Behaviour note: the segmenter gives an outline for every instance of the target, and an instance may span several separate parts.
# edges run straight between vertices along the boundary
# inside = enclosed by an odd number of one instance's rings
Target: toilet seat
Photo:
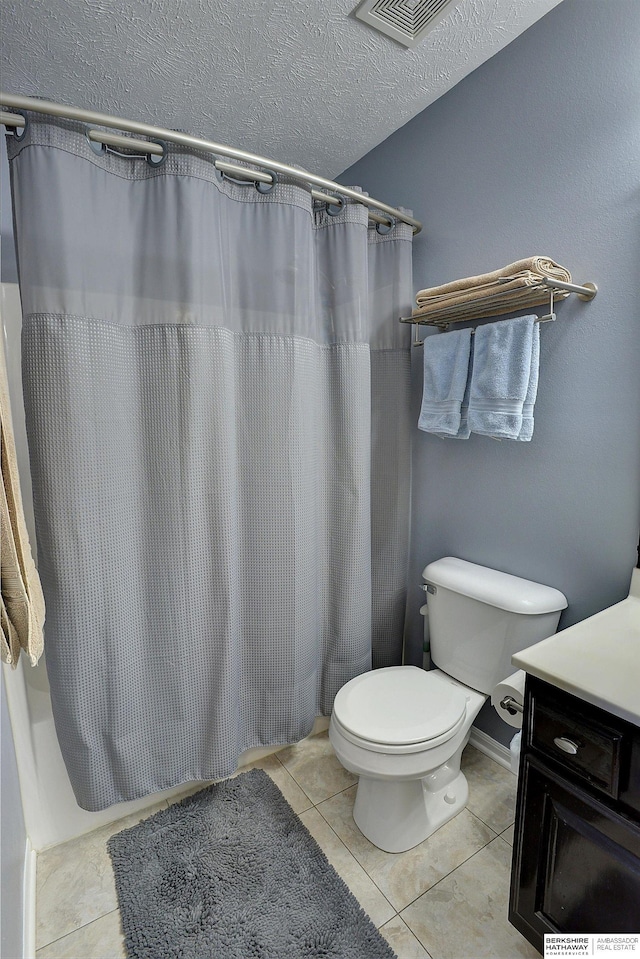
[[[467,697],[460,686],[444,678],[440,672],[434,674],[412,666],[383,668],[362,674],[349,682],[339,690],[334,702],[333,717],[345,738],[374,751],[407,753],[432,748],[454,736],[465,721]]]

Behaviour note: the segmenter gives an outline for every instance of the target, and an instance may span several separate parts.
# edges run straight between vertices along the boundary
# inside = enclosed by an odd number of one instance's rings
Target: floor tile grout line
[[[334,798],[346,792],[351,789],[358,784],[356,783],[351,783],[351,784],[340,790],[320,800],[313,805],[317,806]]]
[[[378,885],[370,874],[363,862],[361,862],[361,861],[354,851],[353,851],[347,846],[341,838],[339,835],[338,837],[340,840],[346,847],[355,860],[365,872],[376,886]],[[323,819],[331,829],[333,829],[332,825],[322,812],[317,806],[318,810]],[[327,801],[335,797],[328,797],[328,799],[327,800],[323,800],[323,802]],[[386,896],[385,897],[386,899],[387,897],[383,892],[382,894]],[[389,903],[391,904],[393,909],[394,908],[393,904]],[[334,795],[340,795],[340,793],[338,793]],[[344,793],[347,790],[343,790]],[[318,804],[318,806],[320,805],[322,804]],[[336,835],[338,835],[337,832]]]
[[[399,913],[395,906],[390,901],[374,879],[362,863],[356,857],[325,817],[317,806],[314,807],[321,817],[323,821],[339,842],[363,871],[388,904],[394,911],[394,916],[386,921],[391,921],[392,918],[399,915]]]
[[[274,754],[283,770],[287,773],[298,787],[304,794],[309,801],[315,806],[316,805],[313,800],[309,795],[304,788],[298,781],[293,774],[285,765],[279,757],[277,753]]]
[[[480,853],[484,851],[489,845],[497,839],[501,838],[499,834],[495,834],[489,841],[485,843],[478,849],[463,860],[451,870],[440,878],[431,886],[420,894],[405,906],[398,913],[402,919],[402,913],[419,899],[437,887],[441,882],[450,877],[459,869]],[[503,842],[509,846],[505,839]]]
[[[56,938],[45,943],[40,943],[36,948],[36,955],[41,950],[51,946],[74,934],[100,920],[114,913],[118,913],[120,916],[120,910],[118,906],[115,909],[109,910],[101,915],[93,918]]]
[[[502,835],[500,834],[510,828],[513,824],[513,822],[508,824],[504,829],[499,831],[497,830],[483,819],[477,813],[473,813],[467,806],[468,811],[480,822],[487,828],[491,830],[497,836]]]
[[[323,803],[349,790],[356,784],[352,783],[341,790],[315,802],[311,798],[298,781],[293,774],[278,757],[281,766],[296,783],[304,793],[312,804],[308,809],[302,810],[296,814],[299,819],[306,812],[312,808],[318,812],[325,824],[340,844],[362,870],[373,885],[395,913],[386,922],[391,922],[394,918],[399,917],[399,913],[396,908],[389,900],[377,883],[364,866],[357,858],[342,839],[336,832],[318,807]]]
[[[356,785],[356,783],[352,783],[340,790],[316,801],[306,792],[304,788],[291,772],[283,765],[283,767],[302,791],[312,804],[314,808],[326,801],[330,800],[352,788]]]
[[[416,900],[412,900],[404,906],[400,910],[396,908],[394,904],[389,900],[387,896],[378,884],[373,875],[369,871],[365,865],[348,846],[344,842],[340,836],[336,833],[331,824],[325,817],[319,808],[318,811],[322,817],[325,822],[334,833],[340,841],[345,847],[354,859],[362,869],[373,884],[380,892],[381,894],[389,904],[391,908],[395,910],[395,916],[391,917],[392,918],[386,921],[392,921],[393,918],[397,917],[401,918],[401,911],[407,908],[410,904]],[[428,889],[423,891],[421,894],[415,898],[418,898],[422,895],[429,890]],[[446,874],[449,875],[458,867],[454,867],[455,869]],[[467,858],[472,858],[474,854]],[[410,930],[414,936],[415,935],[412,930]],[[492,837],[497,839],[497,836]],[[333,798],[332,796],[328,798]],[[488,841],[493,841],[492,839]],[[432,886],[428,888],[433,888]],[[481,850],[476,850],[479,851]],[[444,878],[446,877],[441,877]]]
[[[513,852],[513,848],[515,848],[501,835],[499,835],[495,838],[501,839],[509,849]]]
[[[439,959],[430,953],[429,953],[426,947],[417,935],[407,924],[400,914],[396,912],[396,916],[392,917],[388,922],[393,922],[396,918],[400,920],[410,934],[419,944],[425,953],[425,959]],[[379,927],[379,931],[381,931],[383,927]],[[402,959],[402,957],[398,957],[398,959]],[[387,923],[383,924],[387,926]]]
[[[435,883],[422,892],[412,900],[398,910],[390,901],[385,894],[367,868],[356,855],[343,841],[339,835],[338,838],[348,850],[355,860],[360,866],[375,886],[376,886],[392,908],[396,910],[396,916],[401,918],[401,912],[427,892],[428,892],[446,877],[451,875],[458,868],[487,846],[490,842],[499,837],[493,830],[491,830],[494,834],[491,839],[490,839],[485,843],[479,849],[472,853],[464,860],[444,875]],[[322,813],[322,812],[319,808],[318,811],[329,827],[335,832],[331,824]],[[415,935],[411,929],[410,931]]]
[[[429,959],[444,959],[444,957],[435,956],[429,951],[426,945],[415,930],[405,921],[400,913],[398,913],[398,916],[412,935],[424,950],[428,958]],[[406,905],[405,909],[409,907]]]

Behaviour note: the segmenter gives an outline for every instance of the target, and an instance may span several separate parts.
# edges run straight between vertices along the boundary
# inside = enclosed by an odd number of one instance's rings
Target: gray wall
[[[576,282],[595,281],[600,288],[596,299],[586,305],[573,296],[558,306],[558,321],[541,328],[541,372],[533,441],[529,445],[472,436],[469,441],[445,441],[414,430],[410,614],[407,644],[407,660],[420,662],[421,620],[417,612],[424,596],[418,589],[424,564],[448,553],[557,587],[565,593],[570,604],[559,625],[564,628],[625,597],[637,555],[640,508],[640,90],[640,4],[635,0],[567,0],[340,177],[343,183],[362,183],[368,192],[390,203],[410,207],[425,225],[415,242],[414,285],[417,289],[490,270],[535,253],[547,254],[569,268]],[[513,731],[485,708],[477,724],[506,743]],[[421,349],[414,352],[414,414],[417,421],[421,390]]]

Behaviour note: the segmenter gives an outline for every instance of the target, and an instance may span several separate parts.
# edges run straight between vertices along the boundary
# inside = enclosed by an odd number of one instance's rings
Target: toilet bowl
[[[412,666],[391,666],[367,672],[347,682],[336,694],[329,729],[329,738],[340,764],[360,777],[352,816],[359,829],[372,843],[387,852],[402,852],[420,843],[466,807],[469,788],[460,767],[462,752],[469,739],[472,724],[495,685],[511,673],[511,654],[553,634],[567,599],[558,590],[448,556],[426,567],[423,574],[427,584],[432,660],[439,668],[428,671]]]
[[[472,723],[487,697],[465,686],[438,670],[427,671],[411,666],[383,668],[358,676],[337,693],[329,729],[329,737],[337,757],[343,766],[360,777],[353,813],[354,820],[363,834],[378,847],[389,852],[402,852],[420,843],[465,807],[468,797],[468,786],[460,767],[461,753],[469,738]]]

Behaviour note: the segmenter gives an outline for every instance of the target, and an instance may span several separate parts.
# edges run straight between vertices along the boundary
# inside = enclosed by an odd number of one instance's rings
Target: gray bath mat
[[[231,780],[210,786],[110,839],[108,846],[113,865],[127,952],[130,959],[356,959],[396,959],[392,951],[266,773],[254,769]]]

